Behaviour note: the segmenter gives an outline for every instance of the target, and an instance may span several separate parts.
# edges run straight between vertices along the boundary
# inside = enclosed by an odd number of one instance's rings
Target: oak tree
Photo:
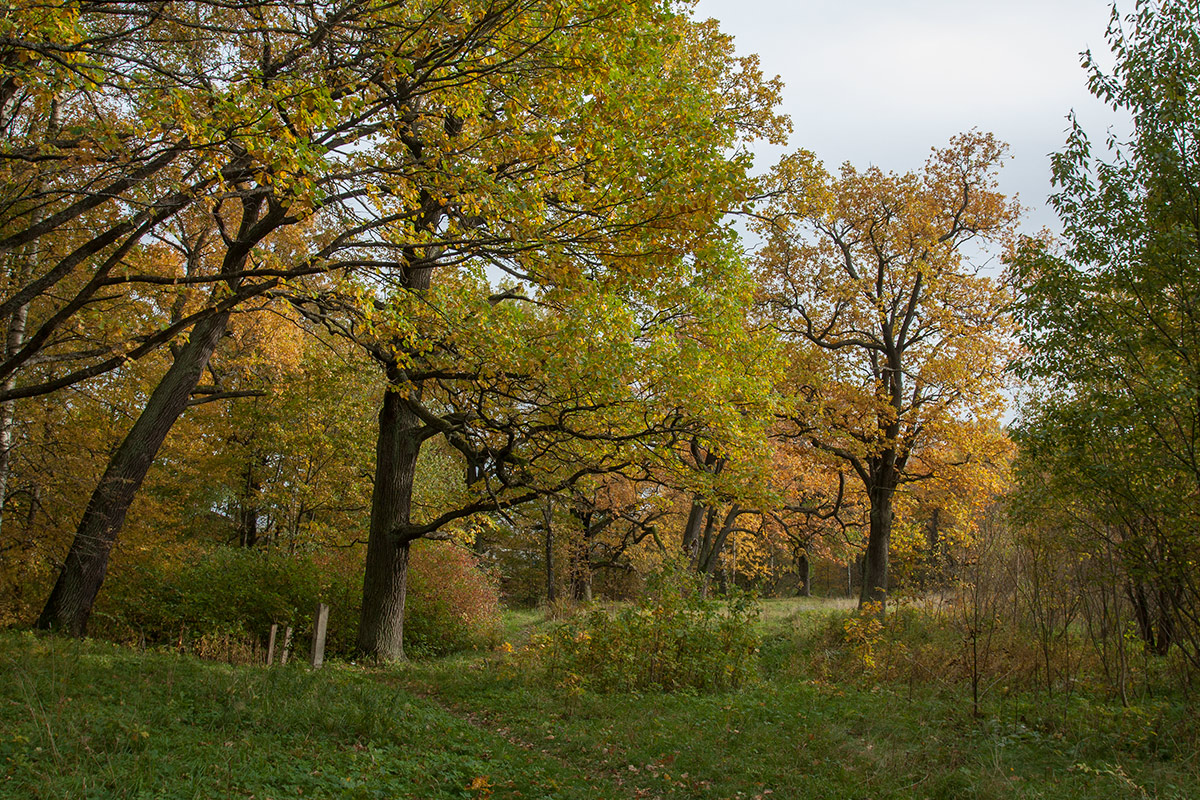
[[[760,313],[787,346],[791,373],[781,388],[793,403],[779,416],[789,435],[801,438],[854,473],[867,499],[869,522],[862,603],[887,601],[889,552],[898,490],[937,473],[944,459],[970,460],[980,456],[969,433],[986,429],[969,422],[996,418],[1002,407],[1003,372],[1014,349],[1007,294],[998,280],[982,272],[969,258],[972,247],[1001,242],[1012,232],[1019,208],[997,191],[995,177],[1006,149],[993,136],[974,132],[955,137],[946,148],[935,150],[920,173],[896,174],[844,165],[837,177],[828,176],[808,153],[785,158],[773,174],[778,196],[758,227],[766,241],[755,258],[761,285]]]

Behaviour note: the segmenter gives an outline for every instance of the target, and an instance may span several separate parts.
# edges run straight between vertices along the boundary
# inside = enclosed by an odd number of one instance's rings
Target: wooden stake
[[[329,607],[323,603],[319,603],[317,607],[314,626],[313,644],[310,659],[311,667],[316,668],[323,666]]]
[[[293,629],[291,625],[285,626],[283,646],[281,656],[280,664],[285,666],[289,658],[292,641]]]
[[[269,666],[273,664],[275,654],[278,625],[273,623],[270,627],[266,660],[266,664]]]

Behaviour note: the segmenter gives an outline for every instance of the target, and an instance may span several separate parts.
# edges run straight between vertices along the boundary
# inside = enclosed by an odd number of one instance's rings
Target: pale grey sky
[[[811,149],[831,169],[848,160],[860,167],[872,164],[894,171],[919,169],[932,147],[944,145],[953,134],[973,128],[990,131],[1010,144],[1013,158],[1001,176],[1002,187],[1030,209],[1024,228],[1058,227],[1043,201],[1050,190],[1048,153],[1062,148],[1071,109],[1098,143],[1117,118],[1087,93],[1079,52],[1089,48],[1106,62],[1109,4],[1104,0],[779,0],[699,0],[696,16],[718,18],[724,31],[733,35],[739,53],[759,53],[765,73],[784,79],[784,107],[795,124],[789,147]],[[758,169],[768,168],[780,151],[766,148],[760,152]]]

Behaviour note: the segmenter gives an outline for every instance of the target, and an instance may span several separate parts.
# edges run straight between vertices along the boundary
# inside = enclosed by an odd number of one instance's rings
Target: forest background
[[[1127,139],[1097,143],[1078,125],[1052,161],[1061,237],[1019,235],[1020,208],[997,187],[1006,145],[975,130],[937,146],[921,171],[830,168],[802,149],[755,173],[750,150],[756,141],[784,142],[790,123],[778,110],[780,84],[684,3],[513,0],[475,3],[14,4],[0,16],[0,99],[4,353],[0,366],[0,622],[247,658],[271,624],[296,625],[318,600],[332,602],[334,652],[383,660],[485,643],[498,605],[637,599],[664,574],[691,573],[701,594],[846,592],[864,606],[845,634],[868,647],[889,602],[949,598],[972,646],[976,708],[1001,626],[1037,644],[1026,672],[1050,690],[1088,664],[1121,698],[1150,671],[1187,686],[1200,662],[1200,605],[1194,513],[1200,382],[1196,377],[1198,20],[1193,7],[1141,1],[1109,30],[1112,69],[1085,63],[1091,92],[1134,120]],[[1001,425],[1006,389],[1019,377],[1031,398],[1014,428]],[[1004,276],[979,270],[981,255],[1002,254]]]

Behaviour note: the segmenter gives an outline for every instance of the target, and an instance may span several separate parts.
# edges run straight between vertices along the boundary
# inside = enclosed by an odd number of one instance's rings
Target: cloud
[[[1011,0],[1001,3],[976,0],[916,0],[912,2],[877,0],[818,1],[800,4],[770,0],[700,0],[696,14],[721,19],[722,29],[734,35],[739,52],[758,52],[767,74],[779,74],[785,82],[784,105],[796,125],[790,146],[810,148],[829,165],[849,161],[897,170],[918,169],[932,148],[956,133],[973,127],[991,131],[1012,144],[1014,162],[1004,175],[1004,187],[1035,208],[1033,228],[1053,222],[1041,203],[1050,190],[1047,154],[1062,146],[1068,111],[1076,109],[1085,125],[1099,138],[1115,118],[1087,93],[1079,52],[1090,47],[1100,55],[1107,53],[1108,4],[1102,0]],[[764,149],[759,162],[768,164],[778,154]]]

